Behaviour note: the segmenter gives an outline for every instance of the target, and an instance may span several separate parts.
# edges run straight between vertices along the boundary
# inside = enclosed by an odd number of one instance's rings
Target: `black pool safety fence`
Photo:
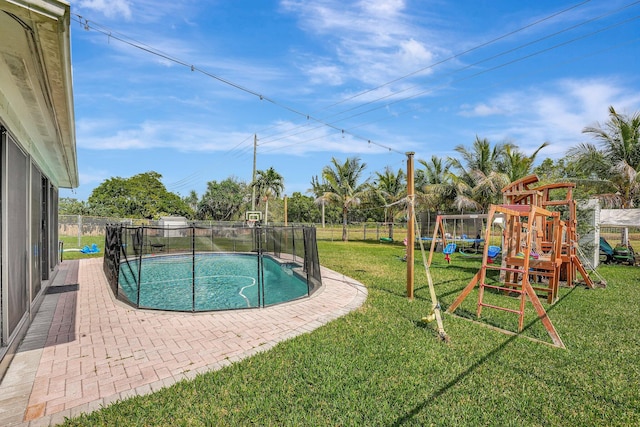
[[[103,267],[110,287],[116,298],[138,308],[194,312],[263,307],[311,296],[322,284],[316,239],[316,228],[307,226],[253,226],[224,226],[202,227],[194,225],[178,227],[134,226],[126,224],[107,224]]]

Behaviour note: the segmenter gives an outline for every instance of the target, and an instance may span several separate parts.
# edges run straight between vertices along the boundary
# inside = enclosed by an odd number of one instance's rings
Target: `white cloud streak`
[[[132,12],[130,2],[127,0],[81,0],[77,2],[78,8],[85,9],[102,14],[103,15],[108,18],[122,17],[128,20],[132,17]]]
[[[525,151],[532,151],[545,141],[549,141],[552,145],[543,151],[545,155],[560,155],[570,147],[589,138],[581,134],[584,128],[597,122],[604,123],[608,118],[608,106],[613,105],[618,110],[632,109],[640,103],[640,95],[627,88],[621,83],[611,79],[600,78],[596,79],[565,79],[555,81],[543,86],[502,93],[491,100],[486,100],[472,105],[468,104],[461,105],[459,114],[464,117],[486,119],[496,124],[496,118],[501,117],[502,129],[490,129],[484,134],[477,130],[483,136],[495,141],[512,140]]]
[[[381,1],[371,0],[349,3],[333,0],[310,2],[294,0],[285,0],[281,2],[284,10],[297,16],[303,30],[323,39],[326,49],[334,62],[331,67],[325,62],[321,64],[318,71],[312,66],[303,67],[309,75],[313,76],[312,83],[321,84],[335,84],[335,73],[329,74],[330,80],[322,81],[317,77],[322,75],[322,69],[330,67],[341,70],[346,78],[362,82],[370,86],[381,84],[429,65],[435,57],[434,49],[427,41],[428,36],[423,28],[413,25],[410,17],[405,14],[405,2],[401,0],[391,0]]]
[[[226,152],[239,154],[247,151],[252,141],[245,133],[231,130],[227,131],[214,129],[208,123],[198,122],[187,123],[183,121],[178,122],[156,121],[147,120],[134,127],[124,128],[115,121],[90,121],[84,120],[77,123],[77,139],[79,148],[94,150],[123,151],[128,150],[144,150],[168,148],[184,152]],[[258,145],[261,153],[284,153],[295,156],[303,156],[319,152],[332,152],[349,154],[366,152],[372,154],[384,152],[388,150],[347,133],[321,126],[311,125],[305,128],[293,122],[279,121],[270,126],[271,135],[280,135],[275,140],[267,135],[261,138]]]

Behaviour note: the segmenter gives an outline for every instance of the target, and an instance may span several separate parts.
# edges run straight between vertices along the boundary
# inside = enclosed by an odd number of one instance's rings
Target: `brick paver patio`
[[[135,310],[114,299],[102,270],[102,258],[79,261],[65,261],[60,265],[59,272],[48,292],[35,319],[0,385],[0,425],[54,425],[68,417],[95,410],[121,399],[150,393],[201,373],[217,369],[272,347],[281,341],[310,331],[359,307],[366,299],[366,288],[358,282],[323,268],[323,287],[310,298],[269,308],[193,314]]]

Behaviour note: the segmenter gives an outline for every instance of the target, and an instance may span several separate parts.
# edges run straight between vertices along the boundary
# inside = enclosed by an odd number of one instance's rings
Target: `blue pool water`
[[[258,256],[253,254],[216,254],[206,253],[194,255],[172,255],[143,258],[140,268],[140,308],[148,308],[179,311],[205,311],[259,307]],[[292,300],[308,295],[307,282],[292,271],[300,266],[294,263],[282,264],[269,257],[263,256],[264,305],[270,305]],[[138,287],[135,279],[138,274],[138,262],[121,263],[119,282],[120,290],[128,300],[135,304],[138,298]]]

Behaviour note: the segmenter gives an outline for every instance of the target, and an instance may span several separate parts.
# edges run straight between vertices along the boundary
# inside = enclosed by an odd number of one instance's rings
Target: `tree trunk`
[[[621,227],[621,235],[620,240],[622,245],[627,246],[629,241],[629,230],[627,227],[623,227],[622,229]]]
[[[348,242],[347,229],[347,208],[345,207],[343,207],[343,226],[342,241],[346,242],[347,240]]]

